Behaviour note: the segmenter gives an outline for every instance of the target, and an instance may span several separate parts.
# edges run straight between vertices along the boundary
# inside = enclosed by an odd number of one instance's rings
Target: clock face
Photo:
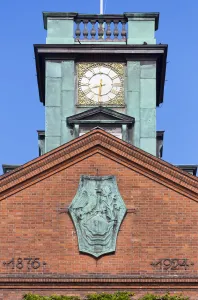
[[[78,73],[79,76],[78,81],[78,104],[83,105],[117,105],[123,105],[124,103],[123,90],[124,64],[118,63],[97,63],[99,64],[93,63],[94,64],[88,63],[78,64],[78,70],[81,70]]]

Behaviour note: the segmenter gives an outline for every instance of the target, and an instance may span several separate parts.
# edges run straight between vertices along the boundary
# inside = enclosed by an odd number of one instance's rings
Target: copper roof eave
[[[191,173],[195,176],[196,176],[198,167],[198,165],[177,165],[177,167],[184,171],[185,171],[191,174]]]
[[[159,106],[163,101],[164,88],[166,69],[166,65],[167,53],[168,45],[107,45],[103,44],[99,45],[89,45],[81,44],[83,45],[69,44],[39,44],[34,46],[35,55],[36,63],[37,77],[39,92],[40,100],[45,106],[45,60],[53,60],[58,61],[66,59],[79,60],[88,60],[96,58],[105,59],[110,59],[115,61],[140,60],[153,60],[157,62],[157,82],[156,89],[157,95],[156,102],[156,106]],[[87,58],[86,54],[89,54]]]

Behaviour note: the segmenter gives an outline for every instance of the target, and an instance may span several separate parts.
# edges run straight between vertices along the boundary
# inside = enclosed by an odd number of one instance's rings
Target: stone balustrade
[[[76,41],[87,41],[96,42],[100,41],[105,42],[115,42],[126,41],[127,37],[127,18],[123,15],[113,15],[115,16],[109,15],[79,15],[74,19],[75,25],[75,32],[74,36]]]
[[[44,12],[43,15],[44,23],[44,27],[47,31],[47,35],[46,44],[73,44],[92,43],[127,44],[156,44],[155,32],[158,28],[159,17],[159,13],[132,13],[95,15],[96,14],[80,14],[73,12],[65,12],[61,13],[57,12]]]

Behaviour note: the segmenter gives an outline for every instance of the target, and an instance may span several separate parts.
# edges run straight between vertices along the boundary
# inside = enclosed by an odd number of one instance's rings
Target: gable
[[[101,153],[110,158],[118,161],[122,164],[153,180],[171,188],[197,201],[198,199],[198,179],[163,161],[115,137],[100,129],[95,129],[84,135],[54,150],[20,167],[15,171],[11,172],[0,177],[0,199],[4,199],[5,197],[14,193],[57,172],[59,170],[76,163],[81,160],[96,153]]]
[[[48,292],[52,286],[67,290],[70,283],[78,289],[82,282],[90,285],[90,280],[94,280],[95,287],[105,289],[109,280],[117,290],[117,280],[124,286],[127,277],[128,286],[140,284],[147,286],[150,277],[153,285],[164,283],[168,286],[167,280],[179,285],[183,279],[188,283],[188,278],[184,279],[182,275],[197,272],[197,223],[198,207],[197,196],[192,175],[184,174],[176,168],[121,141],[101,130],[97,129],[32,161],[16,170],[0,178],[1,190],[0,215],[0,232],[2,239],[0,246],[2,261],[6,264],[1,264],[0,269],[6,280],[8,275],[12,286],[16,282],[27,288],[27,284],[35,285],[41,282]],[[96,176],[115,175],[119,192],[127,208],[127,213],[119,230],[116,243],[116,251],[101,257],[97,260],[92,256],[79,251],[79,245],[76,230],[68,212],[69,207],[78,190],[81,174]],[[174,260],[178,258],[188,264],[187,271],[183,265],[177,270],[170,270],[160,269],[160,265],[155,266],[164,258]],[[10,262],[13,257],[16,266],[19,252],[24,264],[24,269],[13,268]],[[40,267],[36,269],[38,265],[30,264],[29,269],[26,261],[29,257],[39,259]],[[167,177],[172,176],[174,171],[174,180]],[[188,180],[189,186],[184,189]]]
[[[121,275],[131,276],[132,272],[139,274],[155,274],[155,270],[151,264],[155,259],[168,256],[176,257],[178,247],[181,259],[186,257],[186,246],[188,242],[188,256],[193,262],[196,258],[195,254],[196,240],[192,240],[191,235],[197,231],[197,219],[198,207],[196,202],[164,185],[122,163],[118,158],[109,156],[103,151],[97,151],[85,156],[69,165],[65,165],[44,178],[10,196],[6,200],[1,202],[0,218],[1,222],[0,230],[1,236],[9,236],[0,246],[1,254],[6,249],[10,249],[8,254],[4,253],[5,262],[10,260],[10,253],[17,253],[20,249],[21,257],[27,257],[28,250],[40,259],[41,263],[46,263],[45,272],[49,278],[56,273],[60,279],[65,276],[78,276],[85,274],[93,276],[94,272],[100,275],[106,274],[110,276]],[[96,176],[101,176],[115,174],[119,190],[127,209],[127,213],[122,223],[118,236],[115,253],[101,258],[97,266],[94,258],[79,252],[77,238],[74,226],[67,210],[78,189],[81,174]],[[9,269],[10,274],[14,274],[15,270]],[[32,271],[39,273],[40,269]]]
[[[112,116],[113,115],[108,115],[103,112],[99,112],[99,113],[89,116],[87,116],[81,119],[82,120],[111,120],[120,121],[120,118]]]
[[[83,123],[87,124],[89,120],[90,121],[97,123],[103,123],[107,122],[124,124],[133,124],[135,120],[134,118],[124,114],[118,112],[108,108],[104,107],[100,106],[102,107],[98,107],[91,109],[87,110],[84,112],[77,114],[74,115],[67,118],[67,123],[70,124],[76,124]]]

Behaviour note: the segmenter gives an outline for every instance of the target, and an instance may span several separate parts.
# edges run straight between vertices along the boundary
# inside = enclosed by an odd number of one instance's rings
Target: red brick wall
[[[9,197],[0,203],[0,277],[6,277],[14,274],[16,278],[23,276],[58,277],[95,274],[104,278],[113,276],[144,277],[160,277],[164,278],[191,277],[198,277],[198,268],[197,264],[198,252],[198,204],[194,201],[142,175],[137,173],[123,165],[100,154],[96,154],[67,168]],[[96,259],[88,255],[79,253],[76,232],[70,217],[64,209],[69,206],[77,190],[81,174],[90,175],[97,175],[97,168],[99,176],[108,175],[115,175],[120,193],[129,211],[126,216],[121,226],[117,241],[116,253]],[[151,262],[163,258],[172,258],[187,259],[195,264],[189,266],[186,271],[183,266],[176,270],[162,270],[151,267]],[[7,266],[2,263],[15,259],[30,257],[39,258],[41,262],[45,262],[48,264],[37,269],[28,270],[26,261],[22,269],[12,268],[12,264]],[[23,291],[21,282],[17,289],[16,285],[12,291],[4,286],[0,287],[0,299],[21,299],[21,295],[28,290],[35,290],[30,285]],[[61,294],[82,293],[84,288],[82,283],[80,289],[71,284],[56,290]],[[134,285],[121,285],[118,280],[114,285],[106,284],[106,288],[115,290],[121,288],[133,289],[140,288],[144,284]],[[173,291],[181,291],[183,283],[179,285],[171,283],[167,285],[163,283],[158,290],[163,292],[173,288]],[[191,299],[198,299],[198,292],[187,286],[188,291],[183,290],[187,294],[192,295]],[[54,290],[50,291],[50,285],[47,291],[40,290],[36,293],[54,294]],[[144,286],[142,293],[145,293],[151,285]],[[94,291],[98,289],[97,285],[92,285]],[[92,289],[86,286],[86,292]],[[152,284],[153,290],[157,289]],[[131,209],[135,209],[135,213]]]

